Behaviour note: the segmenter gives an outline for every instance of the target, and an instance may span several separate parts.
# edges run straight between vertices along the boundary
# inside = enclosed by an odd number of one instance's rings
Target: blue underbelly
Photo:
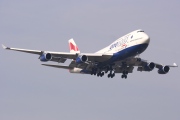
[[[113,54],[112,58],[109,60],[112,62],[114,62],[118,60],[122,60],[126,58],[140,54],[148,47],[148,44],[140,44],[138,45],[137,45],[130,47],[118,52]]]
[[[132,46],[118,52],[113,54],[113,56],[108,60],[99,64],[98,67],[102,67],[108,65],[108,64],[112,64],[117,61],[119,61],[125,59],[129,57],[135,56],[139,54],[140,54],[145,51],[145,50],[148,46],[148,44],[140,44],[138,45]]]

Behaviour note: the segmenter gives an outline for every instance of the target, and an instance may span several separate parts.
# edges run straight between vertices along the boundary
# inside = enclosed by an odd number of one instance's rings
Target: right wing
[[[137,70],[138,71],[146,71],[150,72],[151,71],[155,68],[159,69],[158,70],[158,73],[161,74],[165,74],[169,72],[171,66],[172,67],[177,67],[179,66],[175,63],[172,64],[174,65],[165,65],[149,61],[134,57],[130,57],[132,58],[129,58],[123,61],[124,62],[130,67],[138,67]]]
[[[3,48],[9,50],[18,51],[28,53],[40,55],[40,56],[44,54],[45,53],[50,53],[52,56],[51,62],[52,61],[64,63],[66,60],[67,59],[74,59],[74,60],[79,56],[86,55],[88,57],[88,61],[95,62],[101,62],[105,61],[109,59],[113,56],[113,54],[109,54],[93,53],[79,53],[81,54],[77,53],[61,52],[46,51],[36,50],[23,49],[17,48],[13,48],[7,47],[4,45],[2,45]]]

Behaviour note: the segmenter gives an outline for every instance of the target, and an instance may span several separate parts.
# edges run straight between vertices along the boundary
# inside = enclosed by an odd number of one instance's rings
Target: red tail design
[[[75,45],[73,45],[70,41],[69,46],[71,52],[71,50],[78,51],[79,51],[78,47]]]
[[[69,42],[69,48],[71,53],[75,53],[73,52],[77,53],[80,53],[79,49],[78,48],[78,47],[73,39],[70,39]]]

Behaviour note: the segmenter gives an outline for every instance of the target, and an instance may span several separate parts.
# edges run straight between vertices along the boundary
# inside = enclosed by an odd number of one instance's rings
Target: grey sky
[[[94,76],[86,75],[71,74],[65,70],[46,67],[40,65],[41,63],[38,59],[39,56],[16,52],[0,49],[0,65],[1,69],[0,74],[0,120],[41,120],[39,119],[48,120],[73,120],[138,120],[180,120],[180,91],[179,68],[172,69],[167,75],[159,75],[156,70],[149,72],[137,72],[135,69],[133,74],[129,74],[127,80],[122,79],[120,74],[111,80],[106,77],[98,78]],[[73,37],[82,52],[95,52],[104,47],[125,34],[140,28],[144,30],[151,38],[151,42],[147,50],[141,56],[142,58],[165,64],[171,64],[175,62],[179,63],[180,59],[179,44],[180,12],[180,2],[177,0],[166,1],[162,0],[131,0],[126,0],[122,1],[118,0],[99,0],[83,1],[79,0],[73,1],[47,0],[36,0],[32,1],[26,0],[0,0],[0,42],[8,46],[13,47],[57,51],[69,51],[67,40]]]

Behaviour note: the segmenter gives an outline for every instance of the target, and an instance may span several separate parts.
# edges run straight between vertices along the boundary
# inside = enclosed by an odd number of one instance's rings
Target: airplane
[[[73,39],[69,39],[69,46],[70,52],[58,52],[48,51],[34,50],[15,48],[6,47],[6,46],[2,44],[2,46],[4,49],[17,51],[39,55],[39,57],[40,61],[44,62],[51,61],[61,63],[65,63],[66,59],[70,59],[72,60],[70,64],[68,65],[59,65],[47,64],[43,64],[41,65],[52,67],[66,69],[68,69],[70,73],[80,73],[85,74],[96,75],[99,77],[101,77],[105,75],[105,73],[108,73],[107,78],[111,78],[115,77],[115,74],[120,73],[122,74],[121,77],[126,79],[129,73],[133,73],[133,69],[137,66],[137,71],[141,71],[139,72],[145,71],[149,72],[156,68],[158,69],[157,73],[161,74],[165,74],[169,72],[171,66],[172,67],[178,67],[177,63],[173,63],[173,65],[165,65],[145,60],[140,58],[139,55],[144,52],[147,48],[150,42],[150,37],[141,29],[140,29],[129,33],[121,37],[108,46],[94,53],[81,53],[78,47]]]

